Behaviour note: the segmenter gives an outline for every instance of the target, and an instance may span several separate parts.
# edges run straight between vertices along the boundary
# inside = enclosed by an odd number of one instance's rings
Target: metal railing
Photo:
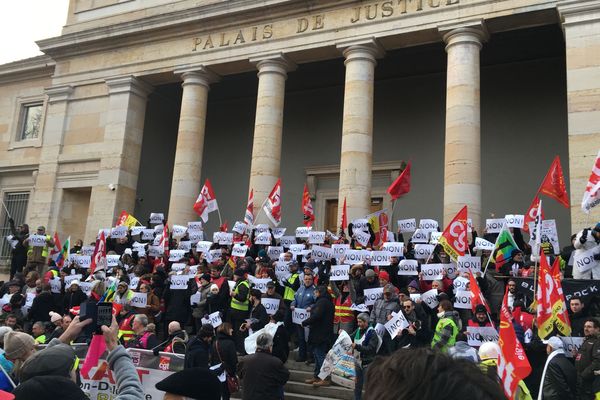
[[[6,192],[3,199],[6,210],[3,205],[0,209],[0,264],[6,265],[10,262],[11,246],[6,237],[11,234],[9,222],[9,214],[15,220],[15,227],[25,222],[30,192]]]

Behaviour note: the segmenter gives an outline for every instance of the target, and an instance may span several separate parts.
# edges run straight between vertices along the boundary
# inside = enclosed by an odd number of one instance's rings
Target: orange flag
[[[538,191],[538,193],[544,194],[556,200],[566,208],[568,209],[570,205],[562,169],[558,154],[553,161]]]

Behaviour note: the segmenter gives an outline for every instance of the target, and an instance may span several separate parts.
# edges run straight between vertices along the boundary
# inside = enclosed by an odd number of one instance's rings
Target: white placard
[[[387,242],[382,245],[382,250],[386,251],[391,255],[389,256],[399,257],[403,257],[404,245],[404,243],[400,242]]]
[[[229,232],[221,232],[221,234],[218,241],[219,245],[232,245],[233,243],[233,233]]]
[[[355,233],[358,231],[367,232],[369,231],[368,226],[368,220],[363,218],[359,219],[357,219],[352,221],[353,228],[352,226],[353,233]]]
[[[180,238],[184,237],[187,231],[187,227],[186,226],[178,225],[173,225],[172,228],[172,237],[176,239],[180,239]]]
[[[307,227],[297,227],[295,231],[295,237],[298,238],[308,238],[311,228]]]
[[[312,244],[323,244],[325,240],[325,232],[321,231],[312,231],[312,229],[309,233],[309,243]]]
[[[456,264],[452,263],[448,263],[444,264],[443,265],[445,269],[446,275],[449,279],[453,279],[457,277],[458,272]]]
[[[266,224],[259,224],[255,226],[255,233],[257,234],[267,232],[269,232],[269,226]]]
[[[481,271],[481,257],[477,256],[458,256],[457,263],[457,267],[460,272],[466,272],[470,271],[474,274]]]
[[[354,304],[354,302],[351,306],[351,310],[361,312],[369,312],[368,306],[364,304]]]
[[[93,282],[80,282],[80,285],[79,285],[82,291],[89,297],[91,293],[92,289]]]
[[[438,244],[439,240],[443,233],[443,232],[432,231],[430,234],[429,244],[434,244],[434,245]]]
[[[249,246],[241,244],[238,243],[233,246],[231,255],[237,257],[245,257]]]
[[[421,265],[421,271],[423,276],[423,280],[431,281],[434,280],[441,280],[443,277],[445,271],[444,264],[434,263],[436,264],[425,264]]]
[[[560,245],[559,245],[557,229],[556,225],[556,221],[552,219],[542,220],[541,235],[541,243],[549,243],[551,244],[556,255],[560,254]]]
[[[119,261],[120,257],[119,255],[114,255],[110,254],[112,255],[106,255],[107,268],[108,267],[114,267],[118,266]]]
[[[482,238],[478,237],[475,240],[475,248],[481,250],[486,250],[493,251],[494,249],[494,243],[488,241]]]
[[[466,309],[471,310],[471,292],[469,291],[457,291],[455,295],[455,297],[454,308],[461,309]]]
[[[393,318],[386,322],[384,326],[387,331],[392,339],[396,337],[402,330],[408,328],[410,324],[408,322],[401,311],[397,313],[392,313]]]
[[[468,345],[474,347],[480,347],[482,343],[487,342],[493,342],[497,343],[499,339],[499,335],[495,328],[491,327],[474,327],[468,326],[466,332],[467,337],[468,341]]]
[[[154,229],[143,229],[141,233],[141,240],[153,240],[155,232]]]
[[[274,239],[278,239],[282,238],[285,233],[287,228],[279,227],[277,227],[272,229],[272,232]]]
[[[164,220],[164,214],[162,213],[154,213],[154,212],[150,214],[150,223],[155,224],[162,224]]]
[[[130,278],[129,287],[130,289],[135,290],[137,289],[140,279],[140,277],[134,276]]]
[[[126,226],[116,226],[118,227],[113,227],[111,230],[110,237],[114,239],[125,238],[127,235],[128,227]]]
[[[370,233],[368,233],[361,231],[353,231],[353,235],[357,242],[363,247],[368,245],[371,238],[371,237]]]
[[[345,262],[351,264],[363,263],[366,257],[366,253],[360,250],[346,250],[345,255]]]
[[[271,260],[275,260],[279,259],[280,255],[283,254],[283,250],[284,250],[282,246],[269,246],[267,250],[267,255]]]
[[[457,277],[453,282],[453,287],[454,293],[458,293],[460,291],[468,291],[467,287],[471,281],[467,278],[461,277]]]
[[[173,263],[171,266],[171,270],[175,272],[183,271],[185,269],[186,265],[185,263]]]
[[[576,250],[574,253],[574,266],[582,273],[587,271],[597,266],[600,262],[594,259],[594,255],[600,252],[600,246],[596,246],[586,251]]]
[[[146,293],[134,293],[130,301],[130,305],[133,307],[145,308],[147,305],[147,298],[148,294]]]
[[[264,245],[270,245],[272,241],[271,234],[271,233],[267,231],[268,232],[263,232],[259,233],[255,236],[254,241],[255,244]]]
[[[75,255],[71,254],[70,257],[79,268],[83,268],[85,269],[90,268],[91,262],[91,256],[77,255]]]
[[[132,236],[139,235],[143,230],[147,228],[146,226],[135,226],[131,227],[131,234]]]
[[[296,244],[296,237],[294,236],[283,236],[279,239],[281,245],[289,249],[290,247],[291,246]]]
[[[417,303],[415,302],[421,301],[421,294],[417,293],[410,293],[410,298],[413,302]]]
[[[82,276],[81,274],[78,274],[74,275],[68,275],[64,277],[65,287],[65,288],[69,288],[72,282],[76,280],[79,281],[81,281]]]
[[[82,246],[80,253],[82,255],[88,256],[92,256],[95,250],[95,246]]]
[[[505,219],[501,218],[503,219],[486,219],[486,232],[489,233],[499,233],[505,223]]]
[[[213,244],[212,242],[206,241],[199,241],[196,245],[196,250],[197,252],[208,253]]]
[[[405,259],[400,261],[399,265],[398,274],[399,275],[409,276],[418,275],[418,262],[415,260],[411,260]]]
[[[199,241],[203,241],[204,239],[204,232],[202,231],[189,231],[188,229],[188,237],[191,243],[194,244],[198,243]]]
[[[292,312],[292,322],[295,324],[301,325],[303,321],[309,318],[310,314],[306,309],[299,308],[295,308]]]
[[[33,234],[28,237],[28,241],[30,246],[37,247],[42,247],[46,246],[46,237],[45,235],[41,235]]]
[[[438,293],[438,289],[431,289],[421,295],[422,302],[426,304],[429,308],[433,309],[438,306],[439,302],[437,298]]]
[[[333,254],[333,250],[331,249],[332,248],[315,245],[312,248],[311,258],[312,258],[316,261],[326,261],[331,259],[334,258]]]
[[[507,225],[507,227],[518,228],[523,228],[524,224],[524,215],[514,215],[510,214],[505,216],[505,221]]]
[[[188,288],[188,282],[190,278],[190,276],[186,275],[173,275],[169,278],[171,279],[170,289],[173,290],[184,290]]]
[[[148,249],[148,255],[152,257],[157,257],[163,253],[163,248],[160,246],[149,246]]]
[[[340,259],[345,255],[346,251],[350,249],[350,245],[348,244],[333,244],[332,246],[333,254],[334,258],[339,259]]]
[[[261,303],[265,308],[267,312],[268,315],[273,315],[278,311],[280,303],[280,299],[274,298],[263,298],[265,297],[261,298]]]
[[[390,265],[390,253],[386,251],[372,251],[370,256],[371,258],[371,265],[376,266],[386,266]]]
[[[414,243],[428,243],[429,239],[429,232],[421,229],[417,229],[413,234],[411,240]]]
[[[398,230],[400,233],[404,233],[413,232],[417,229],[416,223],[416,219],[414,218],[409,218],[411,219],[406,219],[398,220],[397,223]]]
[[[193,232],[199,232],[203,231],[203,226],[201,221],[189,221],[187,225],[188,233]]]
[[[222,255],[222,250],[220,249],[212,249],[214,250],[209,250],[207,257],[207,258],[210,257],[210,261],[215,260],[221,257]]]
[[[186,252],[184,251],[186,250],[171,250],[169,254],[169,261],[173,262],[177,262],[181,260],[184,256]]]
[[[198,305],[201,300],[201,294],[200,292],[196,292],[196,293],[190,296],[190,305]]]
[[[208,315],[208,320],[209,318],[210,324],[214,327],[212,328],[216,328],[222,324],[222,321],[219,310],[215,312]]]
[[[157,224],[154,228],[154,232],[158,234],[162,234],[162,233],[164,229],[164,225],[162,224],[158,225]]]
[[[267,285],[269,282],[273,282],[271,278],[255,278],[251,275],[248,275],[248,279],[253,283],[254,287],[254,288],[259,290],[263,293],[267,293]]]
[[[414,248],[414,253],[416,258],[419,259],[428,259],[432,254],[435,247],[434,245],[428,244],[416,244]]]
[[[303,244],[294,244],[290,246],[289,249],[293,254],[295,256],[296,256],[302,253],[302,252],[305,248],[305,245]]]
[[[369,289],[364,289],[364,295],[365,299],[364,304],[368,306],[372,305],[378,300],[383,298],[383,288],[373,288]]]
[[[345,281],[349,280],[349,272],[350,266],[348,265],[333,265],[331,268],[330,277],[330,281]]]
[[[565,355],[570,358],[573,358],[573,354],[577,354],[581,346],[585,340],[585,337],[566,337],[558,336],[563,342],[564,347],[565,351]]]
[[[51,286],[51,292],[54,293],[60,293],[61,291],[62,286],[62,282],[60,278],[56,277],[58,278],[54,278],[49,281]]]
[[[437,231],[439,226],[438,222],[436,220],[430,219],[421,219],[419,222],[419,229],[429,232]]]
[[[177,248],[178,249],[183,250],[187,252],[189,252],[191,249],[192,244],[191,241],[187,240],[185,241],[179,241]]]
[[[248,225],[243,222],[239,221],[236,221],[232,230],[232,231],[237,233],[241,235],[244,234],[248,226]]]

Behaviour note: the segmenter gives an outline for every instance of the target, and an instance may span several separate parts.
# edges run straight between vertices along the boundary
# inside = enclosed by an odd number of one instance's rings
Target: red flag
[[[563,335],[567,337],[571,336],[572,331],[563,291],[560,274],[560,261],[559,257],[556,257],[551,269],[551,273],[553,278],[556,289],[552,296],[553,312],[555,316],[556,327]]]
[[[163,250],[163,257],[165,257],[165,259],[168,259],[169,253],[169,240],[168,225],[166,222],[163,227],[163,231],[159,245]]]
[[[471,293],[471,300],[472,312],[475,313],[476,306],[480,304],[484,305],[489,315],[491,312],[489,306],[486,301],[481,291],[476,279],[471,271],[469,271],[469,277],[470,283],[469,285]]]
[[[220,229],[221,232],[227,232],[228,228],[228,222],[227,220],[222,224],[221,224],[219,229]]]
[[[348,224],[347,219],[347,207],[346,198],[344,198],[343,206],[342,210],[341,223],[341,230],[344,231],[346,230]]]
[[[582,201],[582,209],[585,213],[589,213],[592,208],[600,204],[600,150],[597,156],[590,176],[586,185]]]
[[[305,183],[303,193],[302,202],[303,222],[305,226],[310,227],[314,221],[315,217],[313,208],[307,186]]]
[[[218,210],[218,206],[214,192],[214,191],[210,182],[209,179],[206,179],[204,184],[196,201],[193,208],[197,214],[201,217],[204,222],[208,222],[208,213]]]
[[[410,191],[410,178],[411,180],[410,173],[411,163],[409,162],[405,168],[395,181],[387,188],[387,193],[391,195],[392,200],[397,200],[396,199]]]
[[[55,231],[53,240],[54,242],[54,247],[50,250],[50,254],[49,255],[51,259],[55,261],[56,264],[57,260],[62,248],[59,238],[57,231],[56,233]]]
[[[244,221],[248,226],[252,226],[254,224],[253,203],[253,188],[250,192],[247,204],[247,207],[245,212]]]
[[[542,251],[540,254],[540,269],[538,279],[536,298],[537,304],[537,316],[538,334],[541,339],[545,339],[553,330],[554,326],[554,320],[552,308],[552,294],[555,290],[555,283],[550,271],[546,257]]]
[[[523,229],[525,232],[529,232],[529,224],[530,222],[534,222],[537,216],[538,209],[540,200],[538,195],[536,195],[533,200],[527,212],[524,217],[524,222]],[[544,214],[542,209],[542,219],[544,219]]]
[[[538,193],[544,194],[556,200],[566,208],[568,209],[570,206],[563,173],[559,157],[560,156],[556,156],[551,165],[538,191]]]
[[[531,367],[524,351],[520,343],[517,339],[512,323],[512,318],[505,301],[502,303],[499,336],[499,346],[501,351],[498,357],[498,366],[497,371],[502,383],[503,388],[506,395],[509,399],[514,399],[518,387],[518,383],[531,373]]]
[[[278,179],[275,185],[269,195],[263,207],[266,215],[273,224],[277,227],[281,222],[281,179]]]
[[[106,262],[106,239],[103,231],[101,231],[100,236],[97,240],[96,243],[93,255],[92,255],[90,267],[90,274],[93,274],[96,270],[100,270],[105,269],[107,265]]]
[[[129,216],[129,214],[124,210],[123,209],[117,221],[115,226],[119,226],[126,225],[126,221]]]
[[[467,239],[467,206],[464,206],[456,215],[446,228],[439,239],[438,243],[442,245],[447,254],[455,261],[457,260],[458,256],[464,256],[468,246]]]

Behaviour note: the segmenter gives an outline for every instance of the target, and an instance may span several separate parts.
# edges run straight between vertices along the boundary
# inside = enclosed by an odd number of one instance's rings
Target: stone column
[[[446,43],[447,61],[446,123],[445,132],[444,208],[444,226],[448,224],[460,209],[466,204],[474,227],[479,230],[481,223],[481,158],[480,135],[480,50],[488,35],[481,21],[457,26],[439,27]]]
[[[183,81],[182,85],[183,90],[176,149],[168,214],[168,219],[171,224],[178,224],[187,225],[187,222],[198,220],[198,215],[193,211],[193,206],[199,194],[202,185],[201,174],[207,107],[207,102],[210,83],[217,80],[217,76],[202,65],[193,67],[175,70],[175,74],[181,74]]]
[[[95,238],[99,228],[108,228],[113,226],[121,210],[125,210],[131,213],[134,211],[139,167],[141,156],[142,141],[147,98],[148,94],[152,91],[152,87],[138,78],[131,76],[125,76],[106,80],[109,96],[104,137],[104,142],[98,150],[101,157],[98,183],[92,188],[86,233],[86,242]]]
[[[254,189],[254,214],[258,215],[255,223],[269,223],[268,218],[259,210],[280,176],[280,168],[282,136],[286,73],[295,69],[295,65],[282,54],[277,54],[251,59],[250,61],[256,64],[258,71],[258,89],[250,175],[249,190]]]
[[[600,206],[591,209],[590,214],[585,214],[581,208],[582,197],[600,146],[600,0],[571,0],[559,2],[558,9],[563,22],[566,50],[568,123],[569,181],[571,212],[571,232],[577,232],[585,227],[593,226],[600,218]]]
[[[366,215],[370,213],[371,192],[373,125],[374,74],[376,63],[376,59],[384,55],[384,50],[373,38],[362,42],[338,43],[337,47],[343,51],[346,66],[344,98],[341,153],[337,221],[339,230],[344,199],[347,203],[348,222]]]
[[[35,189],[32,194],[32,199],[28,215],[28,222],[33,231],[40,225],[46,226],[46,231],[50,234],[56,230],[61,190],[56,188],[58,169],[59,165],[58,160],[62,150],[64,134],[66,127],[68,104],[70,97],[73,92],[73,87],[69,85],[61,85],[46,89],[47,105],[42,139],[43,145],[41,149],[39,169],[35,178]]]

